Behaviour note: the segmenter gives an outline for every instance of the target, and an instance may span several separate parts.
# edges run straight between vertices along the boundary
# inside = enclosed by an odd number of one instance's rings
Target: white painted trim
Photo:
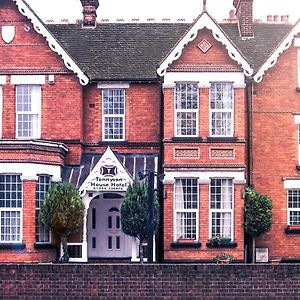
[[[63,144],[54,143],[41,141],[31,140],[27,141],[29,140],[0,140],[0,144],[3,145],[15,145],[13,144],[20,145],[18,144],[27,145],[32,145],[49,147],[56,148],[61,148],[65,151],[67,152],[68,150],[68,148]]]
[[[296,115],[295,114],[294,119],[295,124],[298,124],[299,126],[300,122],[300,115]]]
[[[10,82],[13,85],[23,85],[21,84],[27,85],[31,85],[29,84],[36,85],[44,85],[46,81],[46,76],[44,75],[11,75]]]
[[[176,84],[175,86],[175,83],[166,84],[164,81],[163,86],[164,89],[171,88],[175,88]]]
[[[24,181],[36,181],[38,180],[38,176],[36,175],[37,176],[31,175],[21,175],[21,180]]]
[[[298,68],[297,67],[298,73],[298,87],[300,87],[300,46],[297,50],[297,66]]]
[[[203,170],[195,171],[186,171],[186,170],[181,172],[179,171],[175,171],[171,172],[165,171],[165,177],[163,181],[164,184],[168,184],[175,182],[175,179],[184,178],[192,178],[196,177],[201,179],[199,183],[203,184],[206,182],[210,182],[210,178],[231,178],[235,181],[234,182],[242,184],[242,183],[246,183],[245,176],[245,172],[244,170],[236,171],[232,171],[228,170],[224,171],[220,170],[221,171],[207,171]],[[300,182],[300,177],[299,180]]]
[[[261,82],[266,71],[275,65],[280,55],[291,46],[294,38],[300,31],[300,20],[299,20],[288,34],[279,45],[273,52],[253,77],[255,82]]]
[[[300,189],[300,176],[299,179],[284,179],[283,181],[283,185],[285,189]]]
[[[231,59],[237,62],[243,68],[245,76],[250,76],[253,74],[253,70],[249,64],[246,60],[235,47],[230,40],[226,35],[209,15],[207,12],[203,12],[189,30],[182,38],[175,47],[162,62],[157,70],[158,76],[164,76],[166,73],[168,68],[172,63],[174,61],[180,58],[183,50],[187,45],[197,37],[199,30],[206,28],[211,30],[214,38],[225,46]]]
[[[210,82],[231,82],[235,85],[244,86],[245,82],[245,78],[243,73],[239,72],[204,72],[206,73],[196,72],[168,72],[164,78],[164,84],[170,86],[168,85],[174,86],[178,82],[199,82],[201,87],[210,87]]]
[[[300,38],[298,37],[299,38],[295,38],[294,41],[294,46],[296,47],[300,47]]]
[[[2,87],[0,84],[0,140],[2,137],[2,122],[3,124],[2,119],[3,103],[3,94]]]
[[[24,178],[32,178],[29,180],[33,180],[35,179],[31,179],[41,174],[46,174],[52,176],[56,178],[60,178],[61,176],[61,168],[60,166],[44,164],[28,163],[1,163],[0,166],[0,174],[21,174],[23,179]]]
[[[89,83],[89,79],[78,66],[74,60],[70,56],[62,47],[52,35],[33,11],[27,4],[25,4],[23,0],[13,0],[16,4],[21,14],[27,17],[31,22],[36,32],[42,35],[47,41],[51,50],[59,54],[62,58],[66,67],[70,70],[74,72],[77,76],[81,85],[86,85]]]
[[[233,87],[236,89],[241,88],[242,89],[246,88],[246,84],[245,83],[243,84],[235,84],[234,82]]]
[[[130,87],[130,84],[128,83],[104,83],[98,82],[97,84],[97,88],[104,89],[126,89]]]
[[[6,83],[6,75],[0,75],[0,85],[5,85]]]

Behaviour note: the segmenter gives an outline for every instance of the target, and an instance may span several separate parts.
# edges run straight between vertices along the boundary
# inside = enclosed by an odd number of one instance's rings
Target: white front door
[[[121,223],[120,208],[122,199],[108,198],[103,198],[100,196],[92,200],[89,210],[88,223],[88,257],[107,258],[122,258],[131,257],[131,247],[132,239],[123,233],[121,227]]]

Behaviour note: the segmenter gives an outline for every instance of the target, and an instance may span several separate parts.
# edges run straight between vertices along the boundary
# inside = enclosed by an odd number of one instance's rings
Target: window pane
[[[211,130],[211,134],[217,136],[233,136],[233,87],[231,83],[212,83],[210,90],[210,98]]]
[[[1,211],[1,215],[0,216],[1,220],[0,231],[0,241],[3,242],[20,242],[21,240],[21,224],[20,219],[21,214],[20,211]]]
[[[211,223],[211,236],[219,235],[224,238],[232,238],[232,234],[233,212],[233,183],[232,179],[211,179],[210,192],[210,205],[211,213],[210,211]]]
[[[41,95],[41,87],[32,85],[20,85],[16,87],[16,100],[17,122],[17,133],[18,137],[29,137],[27,138],[35,137],[39,137],[40,117]]]
[[[22,183],[19,175],[1,175],[0,178],[0,207],[7,208],[21,208],[22,206],[22,193],[16,192],[20,190],[22,191]]]
[[[124,135],[125,103],[125,90],[121,89],[103,89],[103,107],[104,129],[104,139],[109,140],[120,140],[124,139]]]
[[[49,228],[46,228],[39,218],[40,210],[41,209],[44,198],[50,186],[51,181],[51,177],[46,175],[40,175],[37,182],[36,187],[36,242],[39,243],[49,243],[50,241],[50,232]]]
[[[176,218],[175,222],[176,232],[176,239],[181,238],[197,239],[197,230],[196,226],[198,213],[198,181],[196,178],[186,179],[177,179],[175,182],[175,202]]]
[[[175,97],[175,112],[176,136],[197,136],[197,126],[198,104],[198,89],[197,84],[181,83],[176,84]]]

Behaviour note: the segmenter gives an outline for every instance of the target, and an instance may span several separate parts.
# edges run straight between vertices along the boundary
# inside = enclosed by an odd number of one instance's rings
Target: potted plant
[[[215,261],[219,264],[228,264],[232,262],[233,258],[232,256],[226,253],[222,253],[220,254],[215,257],[214,256],[214,261]]]
[[[223,237],[220,235],[216,235],[212,236],[208,241],[208,244],[211,246],[216,246],[227,245],[231,243],[231,237]]]
[[[221,244],[221,240],[222,240],[220,235],[216,235],[212,236],[208,241],[208,245],[209,244],[212,246],[220,246]]]

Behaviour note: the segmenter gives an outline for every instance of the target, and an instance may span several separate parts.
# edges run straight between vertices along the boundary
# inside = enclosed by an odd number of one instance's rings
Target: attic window
[[[205,53],[213,46],[205,39],[204,39],[196,46],[204,53]]]

